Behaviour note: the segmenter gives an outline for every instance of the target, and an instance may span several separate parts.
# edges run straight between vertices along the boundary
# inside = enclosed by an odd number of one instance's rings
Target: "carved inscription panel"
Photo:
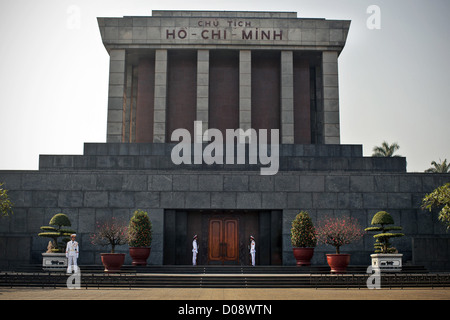
[[[189,24],[194,26],[179,26],[162,28],[161,38],[167,40],[178,40],[187,39],[192,40],[196,39],[203,40],[260,40],[262,41],[267,40],[272,41],[283,40],[283,34],[286,35],[286,33],[283,29],[270,26],[270,23],[266,22],[266,27],[262,27],[259,23],[255,23],[259,21],[243,20],[215,19],[199,19],[194,22]]]

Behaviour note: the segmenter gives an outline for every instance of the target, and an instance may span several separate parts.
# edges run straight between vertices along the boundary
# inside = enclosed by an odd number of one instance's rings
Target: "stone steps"
[[[94,288],[117,287],[136,288],[140,287],[203,288],[337,288],[364,288],[369,275],[365,273],[366,266],[350,266],[348,272],[342,275],[334,275],[329,273],[329,266],[312,266],[307,268],[291,266],[260,266],[256,267],[242,266],[149,266],[143,267],[123,266],[119,273],[103,273],[103,266],[95,266],[81,266],[80,284],[81,288]],[[0,286],[7,287],[66,287],[68,276],[64,272],[43,272],[40,265],[22,267],[14,271],[4,271],[0,273]],[[381,279],[382,287],[450,287],[450,273],[436,274],[428,273],[422,266],[406,266],[401,273],[383,275]]]
[[[265,274],[326,274],[330,272],[330,267],[327,265],[316,265],[299,267],[295,266],[254,266],[231,265],[200,265],[196,266],[188,265],[152,265],[142,266],[124,265],[121,269],[121,273],[150,274],[210,274]],[[32,273],[38,273],[43,272],[42,265],[36,264],[17,267],[9,271],[13,272]],[[401,273],[419,273],[423,274],[429,272],[424,266],[403,265]],[[103,265],[81,265],[80,268],[83,273],[103,273]],[[367,266],[349,265],[347,269],[347,273],[352,274],[365,274],[367,270]]]

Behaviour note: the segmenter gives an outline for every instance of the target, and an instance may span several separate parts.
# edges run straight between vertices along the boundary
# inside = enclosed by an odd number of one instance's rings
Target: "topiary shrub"
[[[152,240],[152,224],[148,216],[147,212],[140,210],[135,210],[134,214],[130,220],[128,228],[128,243],[130,247],[150,247]]]
[[[49,222],[50,226],[43,226],[39,228],[45,231],[38,234],[38,236],[42,237],[51,238],[53,241],[54,250],[53,248],[51,252],[59,253],[65,251],[65,246],[68,241],[70,241],[70,235],[76,232],[70,229],[61,228],[67,226],[71,226],[71,222],[67,215],[61,213],[57,213],[59,214],[54,215]],[[62,238],[62,243],[58,243],[58,238]]]
[[[294,248],[308,248],[315,247],[317,243],[316,232],[312,220],[307,212],[301,211],[295,218],[292,222],[291,235],[291,243]]]
[[[391,247],[390,238],[402,237],[405,235],[402,233],[394,233],[389,231],[402,230],[402,227],[394,226],[387,226],[395,223],[392,217],[388,212],[384,211],[380,211],[375,214],[371,222],[371,225],[377,225],[379,226],[365,228],[365,231],[371,232],[372,231],[379,231],[379,233],[373,236],[376,240],[374,245],[375,253],[393,253],[397,251],[395,247]]]

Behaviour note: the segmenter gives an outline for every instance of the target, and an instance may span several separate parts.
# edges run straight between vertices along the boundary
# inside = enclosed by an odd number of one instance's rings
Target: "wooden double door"
[[[208,245],[208,264],[239,264],[239,221],[237,218],[229,217],[211,217],[209,220]]]

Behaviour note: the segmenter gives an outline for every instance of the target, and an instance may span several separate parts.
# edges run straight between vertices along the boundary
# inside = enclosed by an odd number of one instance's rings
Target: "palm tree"
[[[381,146],[376,146],[373,148],[373,152],[372,156],[375,157],[401,157],[401,155],[394,155],[395,151],[399,150],[400,146],[395,142],[390,145],[385,141],[384,141]]]
[[[424,171],[427,173],[450,173],[450,162],[448,165],[447,163],[447,159],[444,159],[443,163],[441,159],[440,158],[440,163],[437,163],[434,161],[431,162],[431,165],[435,167],[431,167],[428,169]]]

